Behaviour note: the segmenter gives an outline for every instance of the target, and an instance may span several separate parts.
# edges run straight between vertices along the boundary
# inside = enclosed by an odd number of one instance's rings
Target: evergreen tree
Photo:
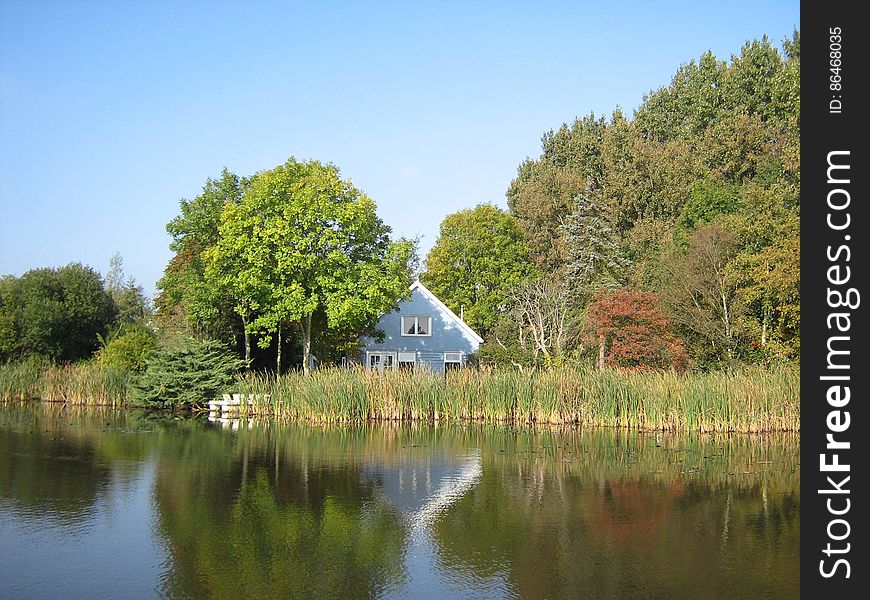
[[[594,292],[601,289],[616,289],[625,283],[628,262],[620,248],[607,205],[597,200],[597,196],[590,185],[585,194],[576,195],[574,209],[563,225],[568,255],[566,274],[567,287],[574,303],[582,306],[588,302]]]

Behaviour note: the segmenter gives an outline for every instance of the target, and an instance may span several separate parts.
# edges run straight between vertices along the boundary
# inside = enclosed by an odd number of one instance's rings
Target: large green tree
[[[263,341],[275,333],[280,338],[285,327],[295,328],[301,333],[303,369],[308,372],[317,312],[323,312],[326,327],[333,330],[360,331],[371,325],[381,314],[392,309],[398,299],[407,293],[408,277],[407,266],[414,244],[404,240],[392,242],[389,236],[390,230],[377,215],[374,202],[349,182],[341,179],[338,168],[315,161],[301,162],[292,157],[283,164],[254,176],[240,201],[226,204],[221,215],[218,243],[203,254],[207,262],[206,278],[232,293],[236,313],[248,319],[246,330],[263,334]]]
[[[236,332],[243,332],[243,325],[237,325],[238,318],[233,311],[234,301],[226,287],[206,278],[203,252],[218,244],[221,215],[226,205],[239,203],[248,181],[224,168],[218,178],[208,178],[201,193],[192,200],[184,199],[180,200],[180,214],[167,224],[167,231],[172,238],[170,249],[175,252],[157,285],[159,292],[156,302],[158,319],[165,327],[184,330],[204,336],[230,340]],[[246,338],[246,349],[250,348],[250,341]],[[251,359],[247,351],[246,358]]]
[[[28,271],[18,278],[5,277],[0,288],[0,357],[7,358],[33,354],[64,362],[73,361],[89,357],[97,349],[100,335],[104,336],[116,317],[116,309],[110,294],[105,290],[100,275],[91,268],[76,262],[60,268],[41,268]]]
[[[421,281],[458,315],[463,309],[465,321],[482,335],[486,334],[506,309],[513,290],[537,271],[530,259],[530,253],[516,219],[502,209],[490,204],[481,204],[472,209],[466,209],[447,216],[441,223],[439,238],[426,257],[425,272],[421,274]]]

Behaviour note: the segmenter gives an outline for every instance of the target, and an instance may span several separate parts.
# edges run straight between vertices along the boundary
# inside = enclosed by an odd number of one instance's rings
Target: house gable
[[[410,286],[411,298],[398,303],[397,310],[383,315],[376,326],[384,333],[384,339],[380,342],[371,338],[362,338],[366,353],[361,357],[367,366],[372,367],[379,361],[384,361],[389,368],[394,368],[400,363],[412,362],[416,365],[425,365],[438,372],[445,370],[445,362],[463,364],[469,354],[476,352],[483,339],[465,323],[419,281]],[[371,359],[373,354],[379,354],[380,358]]]
[[[442,317],[443,323],[448,324],[452,323],[459,328],[471,343],[482,344],[484,340],[475,332],[448,307],[444,304],[429,290],[418,280],[410,288],[413,295],[416,290],[427,300],[432,304],[435,310],[439,311]]]

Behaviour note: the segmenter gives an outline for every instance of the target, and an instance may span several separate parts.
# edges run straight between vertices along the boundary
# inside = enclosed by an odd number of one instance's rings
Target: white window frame
[[[431,337],[432,333],[432,316],[426,315],[400,315],[400,330],[402,336],[411,337]],[[414,323],[415,323],[414,327],[415,331],[419,326],[419,319],[427,319],[428,324],[427,333],[407,333],[405,326],[405,319],[415,319]]]
[[[445,365],[448,364],[457,364],[463,367],[463,353],[460,351],[449,351],[444,353],[444,361]],[[448,355],[457,355],[459,360],[447,360]]]
[[[366,351],[366,370],[373,371],[381,373],[388,370],[396,370],[398,367],[398,362],[396,359],[397,353],[390,351]],[[377,356],[377,360],[372,360]],[[371,364],[374,362],[378,364]]]

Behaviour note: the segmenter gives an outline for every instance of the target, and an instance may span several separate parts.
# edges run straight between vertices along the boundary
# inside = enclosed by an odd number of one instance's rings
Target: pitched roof
[[[417,280],[409,288],[411,292],[418,290],[431,301],[440,309],[454,320],[462,330],[479,343],[483,343],[485,341],[449,308],[442,302],[421,282]]]

